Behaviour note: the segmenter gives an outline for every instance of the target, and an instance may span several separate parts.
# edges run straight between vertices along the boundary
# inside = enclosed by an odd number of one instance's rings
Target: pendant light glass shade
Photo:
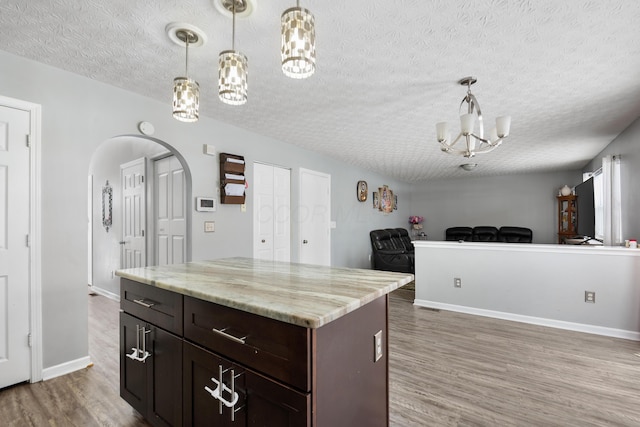
[[[299,79],[306,78],[314,74],[315,68],[316,55],[315,48],[315,22],[314,17],[309,10],[298,7],[294,7],[284,11],[281,17],[281,35],[282,39],[281,46],[282,69],[284,74],[289,77]]]
[[[173,102],[173,117],[184,122],[196,122],[199,117],[199,85],[195,80],[184,77],[178,77],[174,79]]]
[[[242,105],[247,102],[248,84],[248,61],[246,56],[235,49],[235,33],[236,11],[236,0],[231,0],[232,24],[232,49],[220,52],[219,57],[219,65],[218,69],[219,73],[218,79],[219,97],[222,102],[232,105]]]
[[[199,38],[194,32],[184,29],[180,29],[175,32],[175,37],[179,40],[185,43],[185,77],[178,77],[174,79],[173,98],[173,117],[179,121],[188,122],[196,122],[199,118],[199,86],[196,81],[188,77],[188,64],[189,44],[198,42]]]
[[[247,57],[238,51],[232,50],[221,51],[219,58],[219,97],[222,102],[232,105],[241,105],[247,103],[248,81],[248,64]]]

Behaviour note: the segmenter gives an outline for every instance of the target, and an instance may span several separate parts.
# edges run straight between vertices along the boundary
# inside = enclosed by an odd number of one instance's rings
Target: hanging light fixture
[[[230,5],[232,13],[232,49],[220,52],[219,57],[219,77],[218,81],[219,93],[219,97],[222,102],[232,105],[242,105],[247,102],[248,80],[248,64],[247,57],[243,54],[235,50],[235,31],[236,9],[236,1],[240,2],[240,6],[244,6],[243,0],[232,0],[229,2],[225,2],[224,6],[228,8]]]
[[[184,77],[177,77],[174,79],[173,92],[173,117],[184,122],[194,122],[198,120],[199,116],[199,84],[193,79],[189,78],[188,69],[188,62],[189,46],[196,47],[204,44],[204,37],[200,30],[187,24],[171,23],[165,29],[170,39],[180,46],[185,45],[185,73]]]
[[[315,21],[313,16],[310,11],[299,6],[299,0],[297,0],[297,6],[286,10],[282,13],[281,20],[281,35],[282,39],[281,46],[282,69],[284,74],[289,77],[299,79],[310,77],[314,73],[315,69],[316,54],[315,49]]]
[[[471,92],[471,86],[477,82],[477,79],[473,77],[466,77],[459,81],[460,85],[467,86],[467,93],[461,102],[460,107],[462,111],[463,104],[467,103],[467,112],[460,115],[461,126],[461,130],[457,137],[452,141],[447,122],[436,123],[437,140],[441,145],[441,150],[446,153],[463,155],[468,158],[474,157],[478,153],[486,153],[491,151],[498,147],[509,134],[511,118],[508,116],[496,117],[496,126],[492,131],[489,139],[484,139],[484,129],[481,109],[475,97]],[[463,136],[466,143],[466,147],[458,149],[454,148],[455,145]],[[475,130],[476,117],[478,124],[478,130],[476,134]]]

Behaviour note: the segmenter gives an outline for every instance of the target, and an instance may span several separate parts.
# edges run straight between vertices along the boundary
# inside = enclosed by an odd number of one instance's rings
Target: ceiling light
[[[465,164],[461,164],[460,167],[461,168],[466,171],[471,171],[475,169],[478,165],[477,163],[467,163]]]
[[[232,105],[241,105],[247,103],[248,79],[248,64],[247,57],[243,54],[235,50],[235,37],[236,1],[241,6],[244,4],[242,0],[233,0],[223,5],[226,7],[231,7],[232,15],[232,49],[220,52],[219,57],[219,77],[218,81],[219,97],[222,102]]]
[[[236,16],[242,18],[248,17],[253,13],[256,8],[255,0],[211,0],[213,5],[223,16],[232,17],[232,13],[233,7],[232,2],[235,2],[236,12]]]
[[[166,29],[170,39],[180,46],[185,45],[185,73],[184,77],[177,77],[174,79],[173,96],[173,117],[184,122],[194,122],[198,120],[199,116],[199,84],[188,76],[188,55],[190,46],[195,47],[202,45],[205,40],[200,30],[187,24],[178,24],[172,23],[167,26]]]
[[[471,86],[478,81],[473,77],[467,77],[459,81],[460,85],[467,86],[467,93],[460,105],[460,110],[465,103],[468,105],[466,113],[460,116],[461,126],[461,130],[457,137],[452,141],[447,122],[437,123],[436,127],[437,139],[441,146],[441,150],[447,153],[463,155],[465,157],[470,158],[474,156],[478,153],[486,153],[491,151],[498,147],[509,134],[511,117],[505,116],[496,118],[496,126],[492,131],[489,139],[484,139],[484,129],[481,110],[477,100],[471,92]],[[466,143],[466,147],[459,149],[455,149],[454,146],[463,136]],[[478,123],[478,130],[476,134],[475,127],[476,119]]]
[[[314,17],[309,10],[299,7],[299,0],[297,0],[297,6],[286,10],[282,13],[281,20],[281,35],[282,39],[281,46],[282,69],[284,74],[289,77],[299,79],[306,78],[310,76],[314,73],[316,56],[315,49],[315,22]]]

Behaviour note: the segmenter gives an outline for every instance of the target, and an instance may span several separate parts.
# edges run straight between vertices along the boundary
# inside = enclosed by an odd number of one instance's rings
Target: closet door
[[[254,163],[254,183],[253,188],[254,194],[253,198],[254,202],[254,258],[289,262],[290,258],[290,170],[260,163]]]

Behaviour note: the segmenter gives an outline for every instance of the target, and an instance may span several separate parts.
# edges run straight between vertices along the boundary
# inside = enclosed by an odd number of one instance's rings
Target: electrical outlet
[[[382,358],[383,354],[383,349],[382,332],[381,330],[374,334],[374,362],[376,362]]]
[[[595,291],[585,291],[585,302],[590,303],[595,303]]]
[[[461,278],[454,278],[454,287],[457,288],[461,288]]]

